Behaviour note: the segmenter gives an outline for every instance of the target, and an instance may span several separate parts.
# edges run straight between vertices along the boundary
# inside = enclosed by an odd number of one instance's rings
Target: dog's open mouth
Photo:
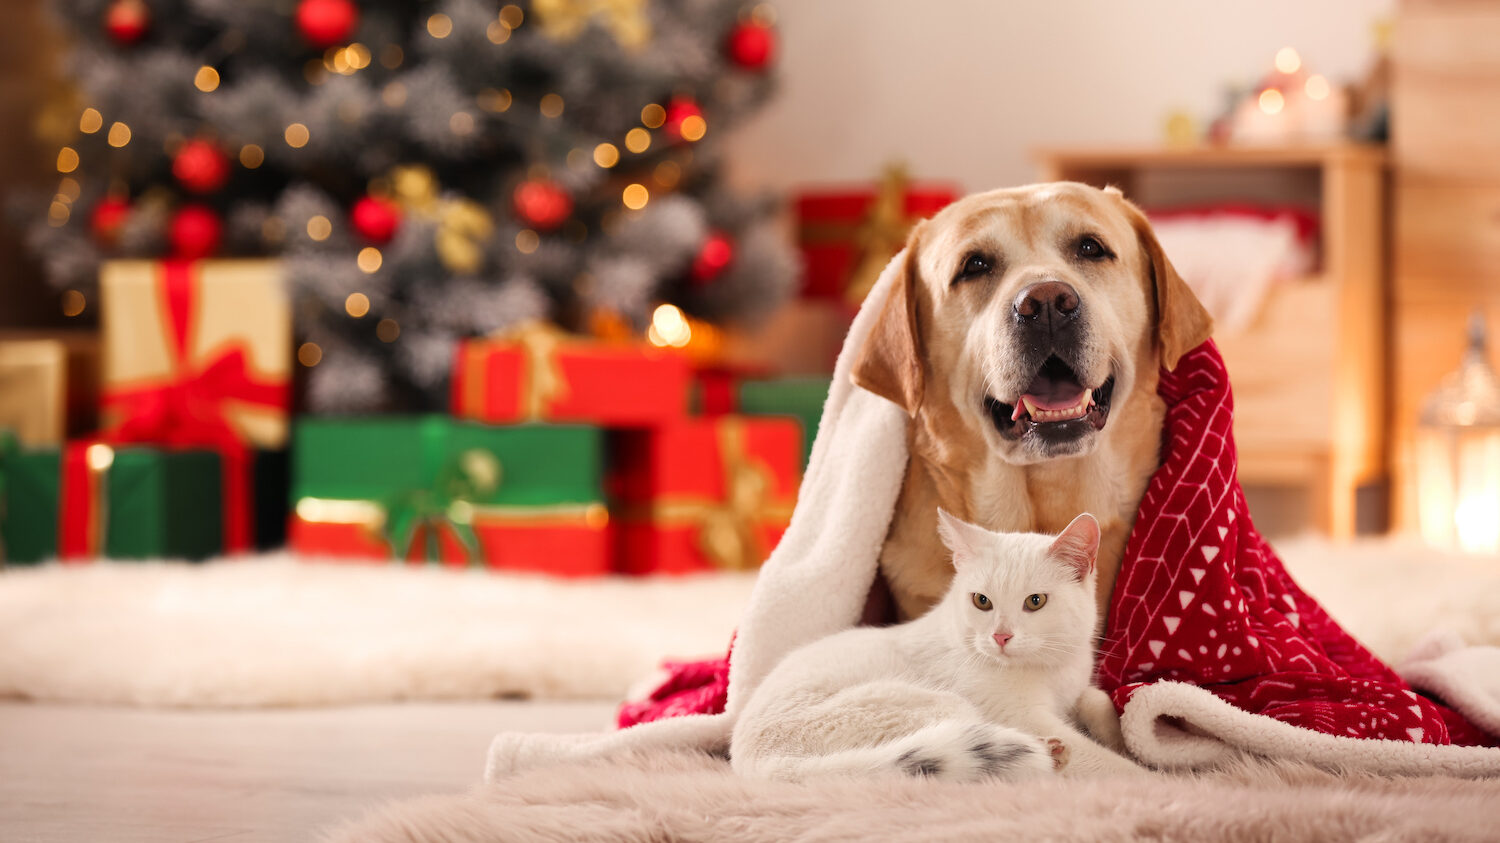
[[[1101,430],[1107,422],[1114,383],[1113,375],[1096,387],[1085,387],[1073,369],[1055,354],[1046,360],[1021,395],[1010,404],[989,396],[985,400],[985,405],[997,430],[1004,438],[1017,439],[1029,434],[1035,434],[1050,442],[1059,443],[1077,439],[1090,431]]]

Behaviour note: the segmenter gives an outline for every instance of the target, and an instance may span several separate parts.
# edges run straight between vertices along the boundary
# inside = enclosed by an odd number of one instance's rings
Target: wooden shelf
[[[1344,143],[1285,146],[1215,146],[1165,147],[1161,146],[1081,147],[1061,149],[1037,149],[1033,156],[1045,164],[1053,162],[1077,169],[1168,167],[1240,168],[1245,167],[1320,167],[1330,163],[1351,163],[1380,166],[1386,162],[1387,154],[1384,146]]]

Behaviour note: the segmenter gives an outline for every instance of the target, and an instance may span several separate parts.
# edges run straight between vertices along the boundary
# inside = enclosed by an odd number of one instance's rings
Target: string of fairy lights
[[[607,231],[626,213],[640,211],[652,201],[653,191],[670,192],[678,187],[692,158],[691,146],[708,135],[708,120],[690,94],[680,93],[641,105],[638,123],[617,137],[573,143],[560,162],[571,170],[591,167],[618,172],[618,211],[602,213],[599,224]],[[552,181],[547,164],[531,165],[512,199],[516,218],[527,224],[514,235],[514,249],[525,256],[536,252],[553,231],[581,242],[588,233],[583,221],[572,218],[572,198]],[[268,150],[258,142],[231,143],[229,138],[186,138],[175,135],[166,138],[165,153],[174,159],[173,173],[188,192],[206,195],[227,182],[232,161],[248,172],[260,169],[268,160]],[[534,104],[535,112],[520,112],[516,95],[506,87],[486,87],[473,94],[470,105],[452,112],[446,127],[456,137],[477,133],[481,114],[524,129],[561,118],[569,106],[560,92],[544,92]],[[373,46],[354,41],[330,44],[303,65],[302,76],[311,87],[324,84],[331,76],[352,76],[374,66],[396,71],[406,60],[405,50],[397,43]],[[375,276],[387,263],[380,247],[396,224],[380,217],[410,212],[394,198],[390,176],[380,176],[368,183],[366,224],[355,211],[354,226],[372,242],[359,248],[352,259],[365,276]],[[168,241],[184,256],[203,257],[216,251],[222,224],[208,207],[190,202],[178,207],[169,220]],[[776,16],[772,5],[761,3],[742,10],[738,21],[751,40],[730,41],[730,53],[741,68],[760,69],[768,62]],[[67,226],[82,190],[76,175],[84,163],[78,145],[61,145],[55,161],[61,180],[46,217],[51,227]],[[103,134],[110,149],[127,149],[134,139],[130,125],[111,119],[93,104],[78,111],[77,131],[85,136]],[[657,345],[685,345],[691,332],[688,318],[673,304],[656,307],[646,336]],[[496,47],[509,43],[518,29],[531,23],[521,5],[505,4],[484,26],[484,37]],[[633,13],[617,13],[608,25],[623,46],[639,48],[651,35],[641,0]],[[118,184],[95,208],[91,224],[96,232],[116,230],[130,209]],[[210,61],[194,69],[191,84],[201,94],[209,97],[224,89],[220,68]],[[289,150],[305,150],[314,138],[308,123],[298,119],[286,123],[279,138]],[[298,227],[314,242],[325,242],[334,234],[335,222],[325,214],[312,214]],[[423,21],[426,37],[437,40],[454,37],[457,26],[450,15],[437,11]],[[343,301],[343,310],[352,320],[376,316],[369,294],[354,290]],[[573,38],[587,21],[561,18],[535,21],[552,38]],[[387,81],[377,92],[381,102],[392,109],[405,105],[411,92],[400,78]],[[272,214],[261,224],[262,239],[271,245],[284,239],[290,222]],[[81,316],[89,306],[83,290],[69,289],[61,295],[64,315]],[[402,331],[396,319],[379,317],[374,331],[381,342],[396,342]],[[325,353],[316,343],[306,342],[296,352],[303,366],[317,366]],[[352,21],[343,31],[322,22],[315,38],[337,43],[354,30]],[[721,237],[710,246],[724,257],[708,263],[717,272],[733,255],[727,239]],[[671,152],[642,172],[637,162],[665,145]],[[346,0],[300,0],[298,24],[308,5],[354,5]],[[487,235],[492,223],[470,220],[470,231]],[[122,44],[142,37],[134,28]],[[137,6],[139,0],[115,0]],[[369,237],[377,229],[385,236]]]

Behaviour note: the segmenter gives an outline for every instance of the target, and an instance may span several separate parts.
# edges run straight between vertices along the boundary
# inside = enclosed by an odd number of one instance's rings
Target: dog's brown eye
[[[1092,237],[1084,237],[1079,242],[1077,248],[1077,253],[1079,257],[1091,260],[1097,260],[1105,257],[1109,254],[1102,244],[1096,239]]]
[[[957,280],[962,280],[987,273],[992,267],[991,261],[983,255],[975,254],[967,257],[961,269]]]

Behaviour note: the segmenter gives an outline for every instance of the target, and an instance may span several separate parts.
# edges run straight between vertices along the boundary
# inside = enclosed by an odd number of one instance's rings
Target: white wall
[[[1152,143],[1162,140],[1167,113],[1184,108],[1205,123],[1219,110],[1228,83],[1250,84],[1269,68],[1277,49],[1295,46],[1310,69],[1340,81],[1358,79],[1372,58],[1375,20],[1393,16],[1394,0],[1034,0],[784,0],[779,5],[781,92],[765,110],[737,130],[730,144],[731,176],[737,183],[785,189],[818,182],[871,181],[888,161],[904,159],[915,177],[953,180],[970,190],[1030,182],[1037,176],[1029,151],[1046,144]]]

